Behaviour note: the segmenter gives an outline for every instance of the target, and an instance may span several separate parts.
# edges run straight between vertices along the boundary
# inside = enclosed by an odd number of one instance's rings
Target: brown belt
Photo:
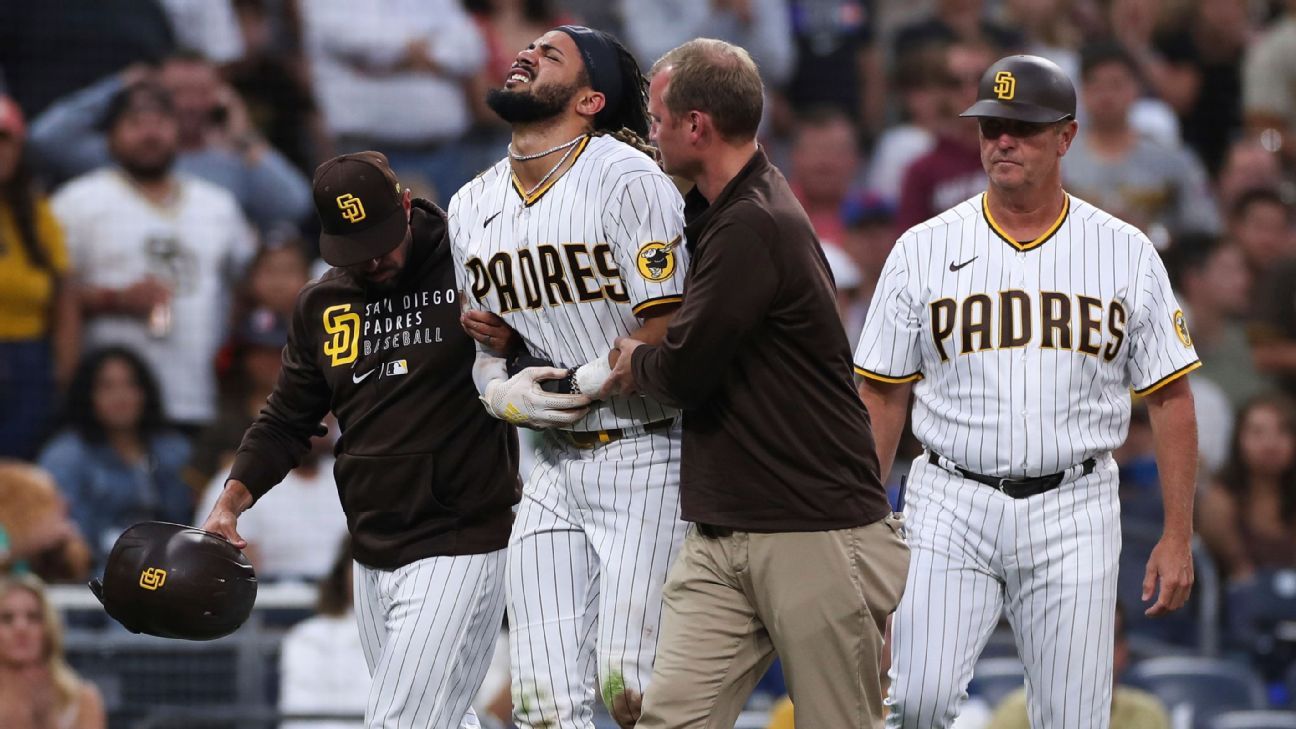
[[[674,418],[669,418],[651,422],[637,428],[604,430],[596,431],[573,431],[561,430],[555,431],[561,438],[574,447],[585,449],[608,444],[629,436],[645,433],[649,433],[669,429],[674,422]]]

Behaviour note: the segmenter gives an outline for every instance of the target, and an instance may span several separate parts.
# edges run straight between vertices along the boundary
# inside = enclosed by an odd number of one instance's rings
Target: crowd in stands
[[[619,34],[646,69],[661,53],[695,36],[711,36],[742,44],[760,65],[768,91],[762,143],[788,178],[818,232],[835,275],[845,332],[856,341],[885,257],[901,231],[985,189],[975,122],[956,115],[974,100],[981,73],[1000,56],[1023,51],[1051,58],[1074,79],[1081,103],[1079,136],[1062,164],[1066,189],[1145,230],[1165,260],[1204,366],[1191,376],[1202,444],[1196,526],[1220,586],[1225,653],[1250,658],[1271,686],[1274,705],[1296,700],[1281,682],[1296,656],[1296,636],[1274,632],[1251,607],[1296,569],[1296,32],[1296,0],[222,0],[0,2],[0,458],[0,571],[0,726],[102,727],[102,701],[58,657],[60,628],[37,579],[81,581],[99,567],[118,533],[141,519],[200,523],[220,487],[240,437],[274,385],[297,290],[322,272],[309,187],[315,165],[336,154],[367,149],[384,151],[403,184],[444,206],[458,187],[503,156],[509,131],[484,104],[485,89],[501,84],[515,53],[555,24],[584,22]],[[273,521],[252,510],[239,523],[261,578],[322,582],[321,617],[298,628],[285,655],[285,673],[352,649],[334,639],[350,609],[336,547],[346,532],[329,457],[338,429],[334,422],[298,469],[271,494]],[[1160,504],[1147,421],[1137,402],[1129,439],[1119,452],[1127,545],[1160,524]],[[1130,634],[1172,649],[1199,649],[1187,631],[1143,620],[1137,596],[1123,595]],[[299,691],[343,699],[351,678],[340,672],[285,679],[285,701],[298,709]],[[985,726],[1024,726],[1020,719],[996,719]]]

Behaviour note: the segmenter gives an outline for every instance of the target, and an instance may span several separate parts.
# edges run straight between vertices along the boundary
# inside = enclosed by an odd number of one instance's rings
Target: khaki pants
[[[896,608],[904,588],[910,551],[900,534],[901,518],[891,516],[867,526],[824,532],[760,533],[738,532],[719,538],[707,538],[691,527],[665,586],[662,634],[638,729],[732,728],[752,689],[778,654],[781,658],[798,726],[810,729],[841,729],[882,726],[882,697],[879,665],[887,616]]]

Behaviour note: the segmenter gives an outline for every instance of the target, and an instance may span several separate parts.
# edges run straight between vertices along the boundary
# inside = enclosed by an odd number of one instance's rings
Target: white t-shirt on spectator
[[[176,195],[167,205],[157,205],[145,198],[119,169],[104,167],[71,180],[54,195],[51,205],[65,231],[73,272],[80,282],[91,287],[124,288],[150,275],[173,286],[170,332],[158,337],[150,336],[145,319],[121,315],[96,316],[85,323],[85,342],[88,347],[120,345],[138,352],[149,364],[160,386],[164,410],[169,419],[189,423],[203,423],[215,418],[217,394],[213,359],[224,337],[231,286],[255,251],[255,238],[234,197],[222,188],[186,175],[175,175]]]
[[[213,63],[222,64],[241,59],[244,53],[244,43],[231,0],[161,0],[161,5],[168,15],[179,46],[197,51]]]
[[[354,612],[339,616],[315,616],[298,624],[288,631],[281,645],[280,670],[280,712],[301,714],[316,713],[345,714],[363,718],[369,691],[370,681]],[[280,723],[280,729],[363,729],[363,720],[351,721],[305,721]]]
[[[401,144],[419,144],[449,141],[465,132],[472,121],[462,81],[476,73],[487,60],[484,40],[458,0],[368,0],[360,5],[350,0],[312,0],[300,4],[303,35],[314,87],[328,131],[334,136],[350,136]],[[424,40],[442,74],[397,69],[409,43]]]
[[[333,473],[333,458],[321,458],[315,473],[309,478],[302,469],[294,469],[251,508],[238,517],[238,533],[258,551],[258,575],[265,578],[304,578],[315,580],[324,576],[331,567],[339,545],[347,530],[345,514],[341,506]],[[195,524],[201,524],[217,501],[228,475],[220,472],[207,486],[195,517]]]

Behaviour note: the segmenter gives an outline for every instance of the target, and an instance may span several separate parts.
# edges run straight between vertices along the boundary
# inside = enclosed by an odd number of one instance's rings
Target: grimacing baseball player
[[[913,428],[925,451],[912,463],[905,512],[912,555],[907,588],[894,619],[888,727],[913,729],[950,726],[965,695],[975,662],[1004,610],[1025,664],[1031,726],[1055,729],[1106,729],[1110,722],[1114,609],[1120,537],[1117,467],[1110,452],[1127,436],[1132,391],[1148,402],[1166,513],[1164,531],[1147,564],[1143,599],[1158,597],[1147,613],[1158,616],[1183,606],[1194,580],[1189,541],[1197,447],[1193,400],[1185,375],[1200,364],[1159,255],[1142,232],[1062,190],[1059,166],[1077,132],[1075,89],[1059,67],[1037,56],[1011,56],[994,63],[980,80],[978,100],[962,115],[979,118],[981,158],[989,179],[986,191],[903,233],[883,268],[854,359],[885,474],[889,469],[913,391]]]
[[[508,156],[459,190],[449,205],[450,234],[467,306],[497,315],[521,337],[529,354],[557,367],[527,367],[511,376],[502,357],[504,345],[484,334],[476,381],[488,410],[499,419],[545,429],[508,544],[508,609],[515,722],[522,727],[592,727],[595,688],[623,728],[634,725],[655,655],[666,572],[682,542],[686,528],[679,518],[680,413],[648,398],[627,397],[593,400],[610,371],[612,340],[624,335],[658,342],[681,299],[687,257],[681,244],[684,202],[672,182],[642,146],[647,133],[646,82],[630,53],[608,33],[577,26],[562,26],[543,35],[518,55],[502,87],[491,91],[487,103],[513,127]],[[547,393],[537,383],[559,375],[583,394],[583,408],[550,408]]]

